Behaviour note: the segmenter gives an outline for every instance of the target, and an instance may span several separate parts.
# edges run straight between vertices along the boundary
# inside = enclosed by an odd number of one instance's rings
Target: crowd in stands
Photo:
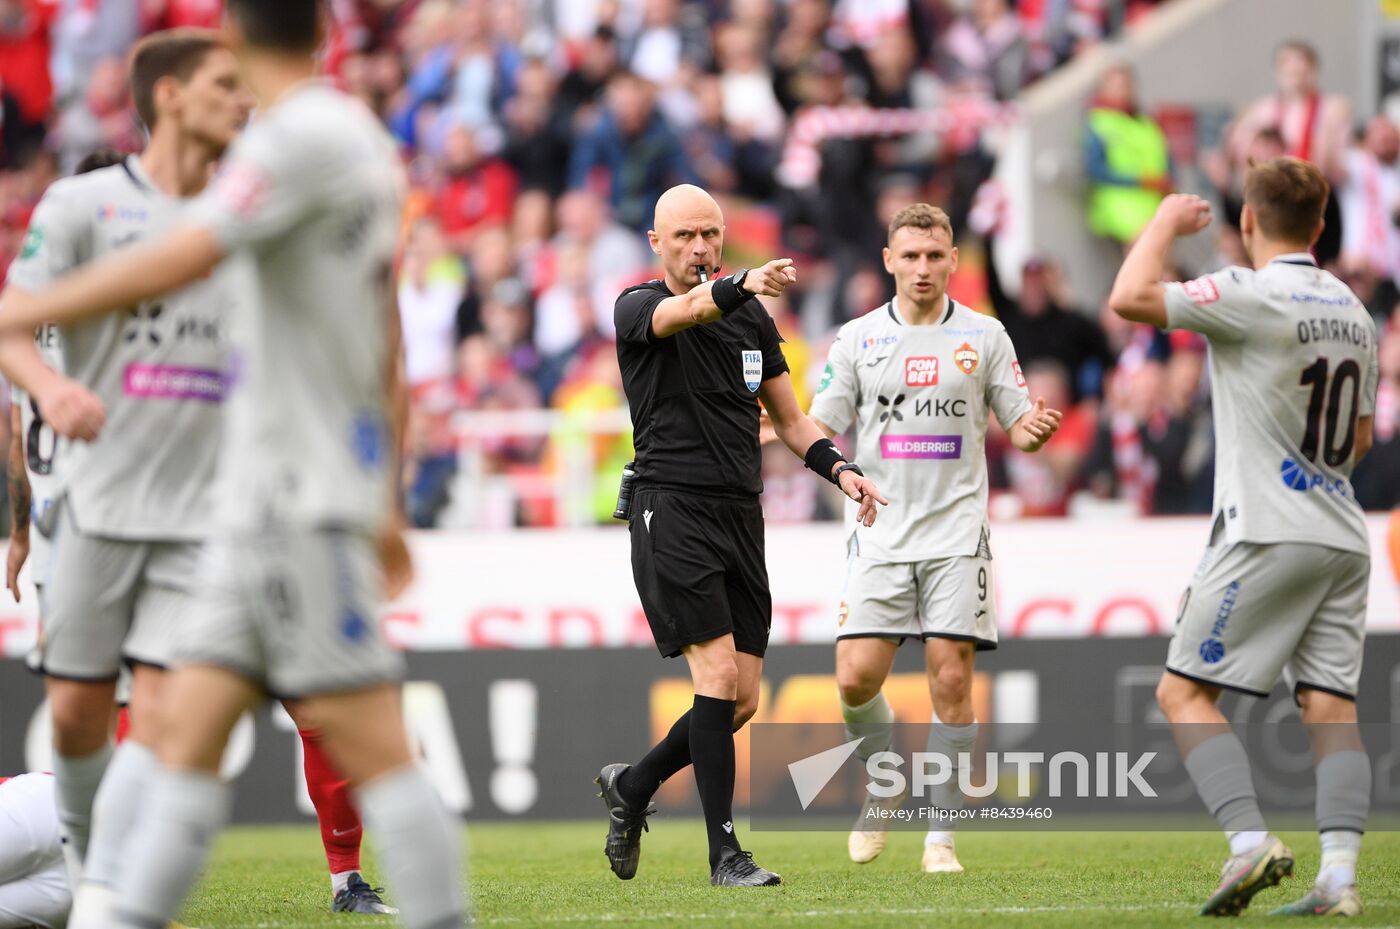
[[[1015,341],[1032,391],[1067,413],[1060,433],[1043,454],[1031,458],[994,441],[990,467],[1000,513],[1061,515],[1084,497],[1115,500],[1142,514],[1208,511],[1213,451],[1202,343],[1129,326],[1094,308],[1075,306],[1051,251],[1027,263],[1014,287],[1002,286],[973,232],[978,199],[995,163],[994,141],[1020,90],[1153,9],[1154,0],[329,0],[334,22],[326,51],[326,71],[377,113],[400,143],[412,182],[398,290],[411,390],[410,513],[416,524],[547,525],[578,519],[560,511],[556,476],[582,453],[595,479],[585,518],[606,520],[631,436],[594,429],[596,417],[623,407],[612,341],[612,302],[623,287],[656,276],[645,235],[658,194],[678,181],[700,183],[722,200],[727,220],[726,263],[737,268],[781,254],[796,260],[801,284],[771,305],[801,394],[813,389],[835,326],[888,300],[891,286],[879,263],[885,223],[899,207],[924,198],[949,209],[965,256],[953,291],[963,301],[1002,318]],[[95,147],[139,148],[124,80],[124,53],[138,36],[158,27],[216,25],[220,0],[0,0],[0,268],[17,252],[31,208],[48,183]],[[1242,113],[1207,169],[1231,219],[1246,159],[1276,149],[1316,160],[1336,184],[1336,251],[1327,257],[1391,328],[1400,270],[1396,129],[1379,116],[1357,137],[1347,102],[1316,94],[1317,60],[1301,45],[1279,52],[1279,93]],[[1086,223],[1097,233],[1127,243],[1179,176],[1150,114],[1139,111],[1132,71],[1112,68],[1086,109]],[[765,456],[769,519],[796,521],[834,514],[838,506],[784,449]],[[1396,473],[1400,388],[1400,337],[1384,339],[1376,457]],[[541,411],[564,413],[545,427],[509,433],[462,415]],[[1397,488],[1362,471],[1357,491],[1370,506],[1394,506]],[[487,484],[507,487],[503,506],[464,506]],[[1225,221],[1219,245],[1221,261],[1240,261],[1238,236]]]

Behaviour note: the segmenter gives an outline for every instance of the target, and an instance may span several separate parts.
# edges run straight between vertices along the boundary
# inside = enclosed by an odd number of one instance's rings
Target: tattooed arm
[[[11,436],[7,467],[7,486],[11,507],[12,529],[7,557],[7,586],[17,603],[21,600],[18,578],[21,569],[29,553],[29,534],[31,507],[31,491],[26,471],[21,409],[18,405],[11,405]]]

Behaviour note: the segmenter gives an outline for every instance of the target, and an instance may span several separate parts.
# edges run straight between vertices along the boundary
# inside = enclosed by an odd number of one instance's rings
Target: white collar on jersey
[[[1269,262],[1270,264],[1277,263],[1296,265],[1302,265],[1316,267],[1317,265],[1316,259],[1309,253],[1305,252],[1299,252],[1297,253],[1289,253],[1276,256]]]
[[[887,303],[886,308],[888,315],[897,325],[904,326],[908,324],[897,307],[897,295]],[[930,324],[940,326],[947,323],[953,314],[956,305],[953,299],[945,293],[946,312],[936,324]]]

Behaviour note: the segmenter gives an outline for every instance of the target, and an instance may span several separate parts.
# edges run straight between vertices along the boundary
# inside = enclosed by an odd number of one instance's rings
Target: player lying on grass
[[[1345,283],[1318,267],[1308,251],[1321,233],[1329,186],[1315,167],[1298,159],[1280,158],[1253,165],[1246,174],[1240,232],[1254,269],[1231,267],[1183,284],[1160,282],[1173,241],[1203,231],[1211,220],[1208,204],[1195,196],[1169,195],[1123,264],[1110,297],[1111,307],[1124,319],[1204,334],[1210,343],[1209,368],[1216,434],[1214,513],[1209,545],[1185,594],[1157,694],[1198,792],[1229,838],[1231,856],[1201,914],[1238,915],[1256,893],[1292,873],[1294,856],[1265,826],[1243,745],[1215,705],[1223,688],[1264,697],[1282,677],[1294,691],[1316,758],[1316,812],[1323,860],[1314,887],[1301,900],[1273,911],[1285,915],[1355,915],[1361,911],[1355,869],[1370,802],[1371,770],[1357,730],[1356,696],[1362,660],[1371,552],[1366,527],[1348,478],[1370,446],[1378,375],[1376,330],[1371,317]]]

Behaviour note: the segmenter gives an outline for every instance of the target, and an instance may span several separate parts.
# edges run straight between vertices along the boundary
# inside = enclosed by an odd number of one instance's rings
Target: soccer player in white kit
[[[1213,527],[1207,549],[1185,594],[1157,695],[1199,794],[1228,836],[1231,854],[1202,915],[1236,915],[1262,890],[1293,872],[1293,854],[1265,827],[1243,746],[1216,706],[1222,688],[1265,697],[1281,676],[1293,690],[1316,757],[1316,812],[1323,857],[1315,886],[1302,899],[1273,911],[1279,915],[1354,915],[1362,911],[1354,872],[1370,804],[1371,770],[1356,727],[1356,696],[1361,667],[1370,558],[1366,526],[1348,480],[1355,464],[1370,449],[1378,377],[1377,334],[1371,317],[1346,285],[1316,265],[1308,250],[1322,232],[1328,185],[1314,165],[1282,157],[1253,165],[1246,174],[1240,231],[1254,270],[1234,266],[1183,284],[1159,284],[1174,238],[1196,234],[1210,223],[1209,205],[1194,196],[1168,196],[1124,262],[1109,301],[1123,318],[1206,335],[1217,438]]]
[[[57,473],[60,463],[57,453],[57,434],[42,418],[36,401],[17,385],[11,385],[11,440],[7,466],[7,481],[11,504],[12,530],[7,553],[6,585],[17,603],[21,602],[20,573],[26,561],[31,565],[30,577],[41,600],[51,544],[45,532],[38,529],[31,535],[31,525],[50,526],[49,511],[56,501],[60,484]],[[56,326],[47,324],[38,328],[34,335],[35,345],[44,363],[55,371],[61,368],[61,334]],[[100,149],[81,159],[74,171],[75,176],[120,164],[127,156],[114,150]],[[29,658],[36,668],[42,658],[37,649]]]
[[[104,779],[121,794],[145,781],[142,758],[153,766],[154,720],[144,709],[158,700],[162,669],[171,663],[173,631],[187,613],[200,546],[211,525],[208,484],[212,475],[223,393],[223,323],[230,292],[219,280],[209,280],[102,319],[37,327],[43,345],[35,345],[34,331],[7,336],[0,348],[0,367],[35,400],[43,419],[63,438],[51,454],[34,441],[28,452],[38,471],[58,460],[51,504],[38,513],[38,532],[53,543],[41,584],[42,633],[36,656],[47,685],[54,730],[54,772],[71,878],[75,881],[86,858],[98,784]],[[213,33],[186,32],[147,39],[133,53],[132,84],[140,115],[153,131],[144,154],[52,184],[36,209],[21,252],[8,272],[6,304],[42,290],[70,270],[164,231],[181,208],[180,198],[204,187],[210,167],[245,123],[252,100],[240,85],[236,60]],[[127,744],[114,753],[109,735],[116,682],[124,664],[132,666],[132,732]],[[134,814],[134,805],[118,798],[111,808],[118,819]]]
[[[376,619],[379,602],[405,585],[412,573],[394,498],[398,461],[391,392],[398,356],[397,310],[392,301],[392,272],[405,181],[395,145],[370,111],[315,76],[323,9],[315,0],[231,0],[224,28],[261,107],[259,117],[232,148],[218,178],[167,236],[79,270],[42,294],[6,302],[0,328],[25,333],[38,323],[92,317],[185,286],[232,258],[240,285],[231,328],[233,383],[219,460],[219,528],[201,570],[199,603],[182,632],[163,714],[159,773],[128,848],[139,869],[118,888],[108,925],[160,928],[173,917],[193,886],[231,802],[230,788],[216,774],[232,725],[265,693],[296,701],[306,721],[320,729],[327,753],[354,786],[363,817],[377,840],[408,929],[445,929],[465,922],[454,823],[410,752],[397,695],[404,659],[384,641]]]
[[[988,488],[984,448],[989,412],[994,413],[1017,449],[1037,452],[1058,428],[1061,413],[1031,401],[1010,339],[999,322],[956,303],[945,293],[958,259],[947,214],[926,203],[900,210],[891,220],[883,262],[897,285],[894,300],[844,325],[835,340],[810,415],[830,437],[856,424],[856,458],[893,502],[876,526],[857,525],[848,506],[848,569],[836,634],[836,671],[843,715],[851,738],[865,736],[856,753],[862,761],[890,746],[894,715],[881,690],[900,644],[909,637],[923,642],[933,711],[930,748],[954,759],[973,748],[978,733],[970,693],[975,652],[997,647],[997,626],[987,512]],[[951,830],[932,822],[921,865],[928,873],[960,872]],[[847,843],[853,861],[870,862],[884,849],[888,832],[863,811]],[[960,807],[956,776],[930,800],[941,809]],[[882,802],[867,796],[866,808]]]

